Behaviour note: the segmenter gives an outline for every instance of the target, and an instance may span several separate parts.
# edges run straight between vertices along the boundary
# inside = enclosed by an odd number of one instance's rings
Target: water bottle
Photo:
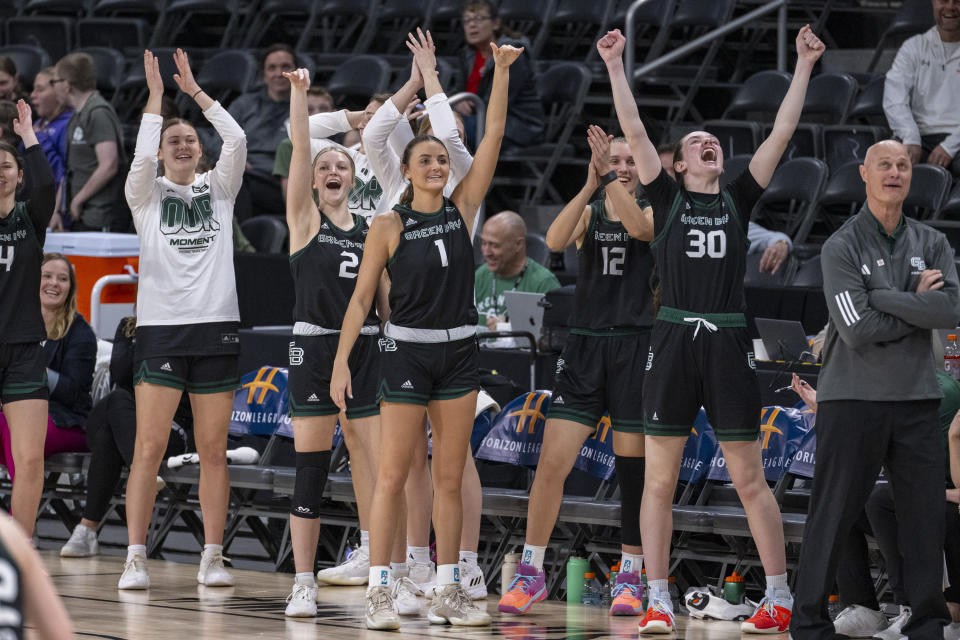
[[[724,599],[729,603],[735,605],[743,604],[745,588],[743,577],[734,571],[730,576],[726,577],[724,585]]]
[[[592,606],[601,606],[603,603],[603,594],[594,572],[587,572],[584,576],[585,582],[581,596],[581,604]]]
[[[947,337],[947,343],[944,352],[944,369],[946,373],[955,379],[960,380],[960,346],[957,342],[958,337],[957,334],[949,334]]]
[[[839,595],[833,594],[828,597],[827,613],[831,621],[836,619],[842,609],[839,599]]]
[[[566,566],[566,591],[568,603],[578,603],[581,599],[585,584],[585,573],[588,566],[586,558],[573,556],[569,559]]]

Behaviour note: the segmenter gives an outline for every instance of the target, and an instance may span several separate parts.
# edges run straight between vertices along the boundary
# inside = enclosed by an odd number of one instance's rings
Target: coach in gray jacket
[[[791,632],[797,640],[825,640],[834,637],[834,628],[826,613],[826,599],[833,585],[837,561],[837,541],[844,540],[871,492],[882,465],[886,470],[894,491],[906,588],[913,614],[902,632],[912,640],[941,640],[950,617],[942,594],[943,486],[944,455],[937,411],[941,394],[934,374],[931,329],[955,327],[960,317],[960,291],[951,247],[943,234],[902,214],[902,204],[910,188],[911,164],[907,148],[891,139],[871,146],[859,171],[866,185],[867,202],[862,209],[825,242],[821,255],[825,294],[830,316],[825,346],[825,364],[819,380],[815,474],[800,559]]]

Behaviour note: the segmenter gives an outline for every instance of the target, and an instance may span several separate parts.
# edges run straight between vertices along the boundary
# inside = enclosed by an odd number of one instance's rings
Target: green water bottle
[[[743,578],[735,570],[731,575],[726,577],[724,587],[724,599],[728,602],[735,605],[744,603],[745,587]]]
[[[582,557],[569,557],[566,567],[566,597],[568,604],[580,604],[585,582],[585,575],[589,566],[587,559]]]

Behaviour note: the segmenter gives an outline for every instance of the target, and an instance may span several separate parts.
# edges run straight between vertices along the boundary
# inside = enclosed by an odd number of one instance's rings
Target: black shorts
[[[750,441],[759,438],[761,402],[751,341],[745,328],[722,327],[713,333],[703,327],[694,339],[695,326],[658,320],[654,327],[646,363],[646,376],[643,389],[644,429],[647,435],[687,437],[702,405],[719,441]]]
[[[632,333],[611,333],[603,335],[575,333],[575,328],[568,337],[561,356],[558,360],[555,386],[547,419],[565,419],[595,428],[605,413],[609,412],[614,431],[643,433],[642,393],[644,376],[644,366],[649,343],[650,332]]]
[[[330,398],[330,377],[339,341],[339,334],[314,336],[294,335],[289,350],[288,388],[289,412],[292,417],[336,415],[340,411]],[[346,414],[349,419],[358,419],[379,414],[377,391],[380,373],[377,335],[359,335],[348,360],[353,398],[346,397],[347,408]]]
[[[431,400],[445,400],[457,398],[479,389],[479,353],[476,337],[472,336],[460,340],[436,343],[426,343],[403,341],[384,337],[379,342],[381,357],[381,378],[378,398],[382,401],[426,406]]]
[[[234,391],[240,386],[239,365],[239,345],[238,322],[219,322],[182,325],[159,325],[137,326],[135,338],[135,362],[134,385],[144,382],[187,391],[188,393],[207,394]]]
[[[136,361],[169,356],[211,356],[240,355],[239,322],[216,322],[180,325],[150,325],[137,327],[135,337],[135,357]]]
[[[41,357],[41,348],[39,343],[0,343],[0,405],[23,400],[36,399],[47,400],[49,396],[47,381],[46,368]]]
[[[176,356],[148,358],[138,362],[135,369],[134,380],[135,386],[143,382],[183,390],[195,394],[210,394],[236,390],[240,387],[239,364],[239,357],[231,355],[223,356]]]

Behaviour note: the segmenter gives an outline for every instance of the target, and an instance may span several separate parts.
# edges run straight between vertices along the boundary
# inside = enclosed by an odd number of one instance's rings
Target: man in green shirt
[[[526,249],[526,226],[523,218],[513,211],[503,211],[489,218],[482,228],[482,250],[485,262],[475,271],[475,302],[479,316],[478,324],[496,331],[496,323],[508,321],[503,293],[512,290],[527,292],[545,293],[560,286],[559,281],[547,268],[527,258]]]

